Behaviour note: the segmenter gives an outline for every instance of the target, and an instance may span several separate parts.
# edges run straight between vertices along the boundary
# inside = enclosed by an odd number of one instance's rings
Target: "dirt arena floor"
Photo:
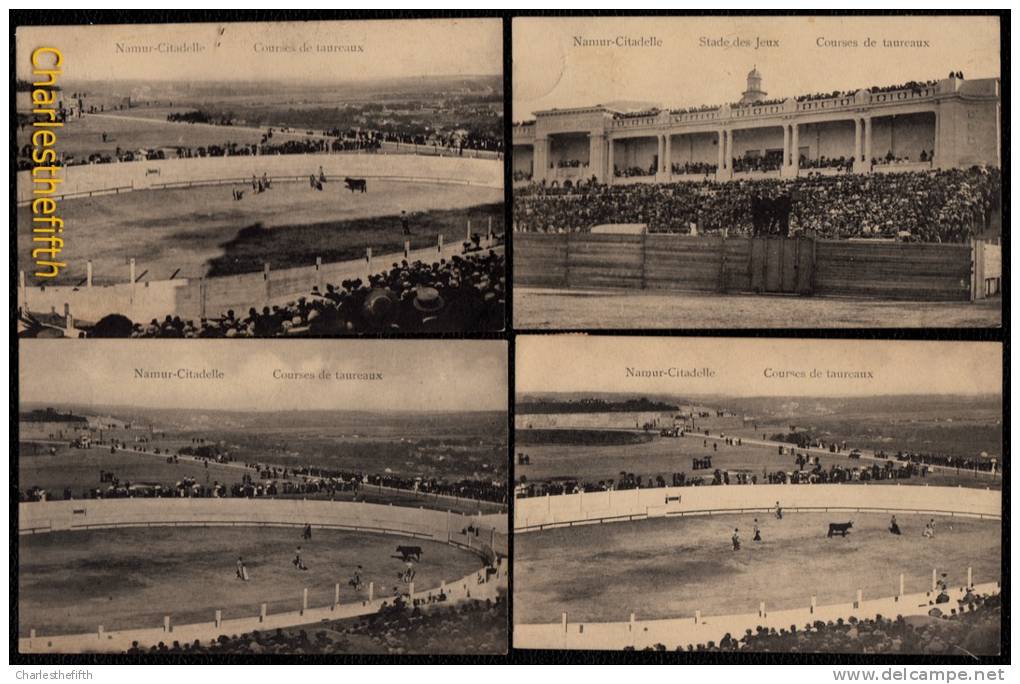
[[[336,581],[341,583],[341,602],[367,598],[367,582],[374,581],[376,596],[392,595],[395,585],[407,589],[397,578],[404,565],[395,552],[396,545],[404,543],[401,537],[343,531],[313,530],[313,540],[302,541],[300,528],[152,528],[49,533],[19,538],[19,631],[24,634],[33,627],[41,635],[94,631],[100,623],[107,630],[161,626],[165,614],[178,624],[212,620],[216,609],[222,610],[224,619],[258,615],[260,603],[266,602],[270,613],[300,609],[303,589],[309,588],[309,606],[330,605]],[[429,588],[459,578],[481,567],[481,562],[475,555],[438,542],[414,541],[423,548],[423,561],[416,566],[415,588]],[[360,564],[366,589],[358,594],[346,583]],[[242,582],[235,577],[236,557],[244,557],[251,581]],[[297,570],[291,562],[299,544],[308,571]]]
[[[206,276],[212,260],[225,256],[228,247],[250,251],[249,245],[235,245],[242,230],[258,224],[269,231],[301,228],[301,235],[289,233],[283,244],[261,237],[262,250],[253,263],[268,261],[277,268],[288,262],[290,250],[301,252],[311,239],[338,253],[349,251],[347,258],[361,258],[368,246],[378,255],[401,250],[404,241],[398,216],[403,209],[409,213],[464,209],[503,200],[502,189],[444,184],[371,181],[367,194],[346,192],[341,182],[327,183],[323,192],[314,191],[305,183],[276,183],[270,191],[255,196],[248,185],[242,201],[233,201],[230,186],[138,191],[117,195],[70,199],[62,202],[62,214],[68,227],[62,259],[68,263],[59,280],[63,284],[76,284],[85,277],[87,260],[93,260],[95,283],[127,282],[130,272],[129,261],[136,258],[136,276],[146,280],[168,279],[177,270],[177,278]],[[415,216],[411,216],[412,248],[435,245],[441,229],[447,244],[464,240],[467,223],[454,219],[455,225],[430,226],[415,231]],[[18,211],[18,251],[26,260],[31,250],[31,213]],[[392,216],[386,226],[370,218]],[[308,255],[306,266],[314,264],[315,255]],[[331,254],[320,254],[328,263]],[[502,230],[494,218],[494,230]]]
[[[591,291],[523,288],[514,288],[513,314],[515,327],[519,329],[604,329],[649,328],[679,329],[786,328],[832,328],[1001,327],[1001,298],[994,298],[977,302],[901,302],[835,298],[688,293],[635,293],[630,290]]]
[[[530,455],[531,465],[515,465],[514,477],[518,480],[523,476],[529,481],[572,480],[595,482],[602,480],[617,480],[621,471],[641,475],[644,481],[661,474],[669,483],[674,472],[711,479],[713,470],[692,471],[692,459],[711,456],[713,469],[745,472],[762,478],[763,470],[791,472],[797,468],[794,457],[789,454],[779,455],[778,448],[761,445],[744,444],[740,446],[731,446],[721,442],[714,451],[713,442],[694,435],[681,438],[666,438],[655,436],[649,443],[607,446],[567,445],[517,446],[514,451]],[[937,486],[988,486],[1001,489],[1001,479],[982,474],[936,471],[922,479],[917,477],[910,483]],[[851,468],[867,466],[879,461],[850,459],[845,455],[827,454],[821,456],[822,467],[826,470],[835,465]]]
[[[904,535],[895,536],[887,532],[888,514],[853,514],[854,530],[845,538],[826,536],[828,522],[846,522],[845,514],[788,513],[783,520],[759,516],[763,542],[751,542],[753,515],[726,515],[690,518],[669,518],[555,529],[517,535],[514,540],[514,620],[520,623],[557,623],[565,611],[570,621],[627,621],[632,611],[641,619],[693,616],[696,609],[707,615],[754,613],[762,600],[770,610],[808,606],[813,593],[819,604],[853,601],[859,588],[865,598],[896,595],[900,573],[904,573],[906,593],[930,590],[932,568],[946,573],[949,585],[964,585],[968,566],[972,567],[975,583],[999,580],[1001,527],[998,522],[937,518],[937,537],[922,538],[925,516],[896,516]],[[733,551],[730,538],[736,526],[744,543],[739,551]]]

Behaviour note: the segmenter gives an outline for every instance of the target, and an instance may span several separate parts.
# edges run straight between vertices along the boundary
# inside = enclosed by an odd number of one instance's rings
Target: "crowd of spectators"
[[[403,260],[386,271],[370,276],[367,282],[357,278],[313,288],[307,294],[284,304],[249,309],[245,315],[230,309],[218,318],[187,319],[171,315],[145,323],[133,322],[119,314],[109,314],[85,332],[90,337],[182,338],[284,337],[289,336],[328,337],[391,332],[435,332],[500,331],[505,325],[506,284],[504,256],[490,249],[484,254],[457,255],[431,263]]]
[[[843,91],[838,90],[830,92],[807,94],[796,96],[796,102],[805,102],[845,97],[845,96],[852,95],[857,91]]]
[[[822,155],[812,160],[805,155],[800,155],[799,164],[800,168],[805,169],[815,169],[834,168],[849,173],[853,171],[853,158],[841,156],[837,157],[830,157]]]
[[[505,597],[501,596],[494,600],[473,600],[447,605],[440,601],[434,604],[407,606],[404,600],[385,606],[374,615],[322,623],[314,627],[288,628],[221,636],[209,642],[162,642],[149,648],[138,647],[137,641],[126,653],[130,655],[155,654],[270,654],[293,655],[352,653],[411,654],[502,654],[507,641],[507,610]]]
[[[732,161],[732,170],[737,173],[746,172],[763,172],[776,171],[781,168],[783,160],[782,155],[774,154],[768,155],[747,155],[743,157],[735,157]]]
[[[687,233],[695,225],[699,233],[751,234],[753,226],[751,207],[753,197],[792,196],[791,231],[810,233],[822,238],[883,238],[903,241],[957,243],[967,241],[975,230],[983,228],[993,205],[998,201],[1001,176],[997,168],[973,167],[964,169],[914,171],[892,174],[866,174],[811,175],[794,179],[768,179],[621,185],[582,184],[569,188],[548,186],[544,182],[523,187],[514,192],[514,219],[518,230],[534,232],[585,232],[595,225],[617,223],[645,223],[651,233]]]
[[[795,625],[778,629],[759,626],[754,630],[748,629],[739,640],[728,633],[717,643],[711,641],[676,648],[692,652],[769,652],[792,653],[878,654],[977,655],[994,655],[999,653],[1002,615],[1001,594],[976,596],[969,592],[953,609],[933,608],[928,617],[906,618],[898,615],[894,620],[877,614],[874,619],[842,618],[832,621],[816,621],[799,628]],[[666,651],[666,645],[658,644],[645,650]]]
[[[872,86],[866,90],[870,93],[880,93],[897,91],[902,90],[909,90],[917,94],[921,93],[924,89],[936,86],[938,82],[937,80],[930,80],[921,82],[912,80],[905,83],[895,85],[883,86]],[[954,73],[960,74],[959,78],[962,78],[962,72],[950,72],[950,78]]]
[[[705,162],[686,162],[682,164],[678,163],[672,163],[672,174],[698,175],[707,175],[716,173],[717,169],[717,164],[713,164]]]

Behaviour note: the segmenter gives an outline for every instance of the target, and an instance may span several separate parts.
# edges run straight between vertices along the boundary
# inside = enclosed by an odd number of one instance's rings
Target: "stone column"
[[[665,153],[665,147],[664,136],[660,134],[656,134],[657,146],[657,165],[655,177],[657,179],[662,178]]]
[[[589,133],[589,160],[587,173],[581,176],[586,180],[592,176],[594,176],[601,181],[603,176],[603,159],[602,155],[603,139],[602,135],[594,133]]]
[[[718,132],[718,150],[717,173],[721,173],[725,167],[725,131],[721,129]]]
[[[862,154],[863,169],[870,172],[873,155],[872,150],[872,121],[871,117],[864,118],[864,144]]]
[[[854,142],[854,150],[853,155],[854,162],[853,167],[856,172],[860,167],[860,159],[863,146],[862,137],[862,126],[860,118],[854,117],[854,129],[855,133]]]
[[[548,161],[549,145],[549,138],[535,138],[533,155],[534,165],[533,180],[538,182],[549,177]]]
[[[937,110],[933,112],[935,117],[934,134],[934,139],[932,159],[932,167],[937,169],[940,159],[940,139],[939,130],[940,116]]]
[[[672,176],[672,136],[667,132],[665,136],[665,148],[664,171],[664,177],[667,182],[671,180]]]
[[[790,164],[790,156],[791,134],[790,128],[788,124],[783,124],[783,159],[782,163],[783,169],[783,175],[785,175],[786,169]]]
[[[791,125],[792,137],[791,149],[792,157],[791,163],[793,167],[793,176],[797,176],[799,172],[799,159],[800,155],[799,150],[799,126],[796,122]]]
[[[614,141],[610,134],[606,136],[607,144],[607,158],[608,156],[605,182],[608,184],[612,184],[615,177],[615,166],[614,149],[615,151]]]

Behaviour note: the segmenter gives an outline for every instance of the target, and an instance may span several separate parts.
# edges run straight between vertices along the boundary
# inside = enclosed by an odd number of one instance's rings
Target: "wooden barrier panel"
[[[798,239],[759,239],[719,236],[587,234],[514,234],[514,284],[527,287],[616,288],[712,292],[781,292],[895,300],[941,301],[966,301],[971,297],[973,248],[968,244],[931,244]],[[764,253],[772,247],[775,254]]]
[[[970,298],[971,276],[971,246],[964,244],[933,244],[858,242],[818,240],[816,244],[815,293],[822,295],[908,300],[945,301],[965,301]]]
[[[542,234],[514,233],[513,238],[513,276],[515,285],[543,287],[567,287],[567,234]]]
[[[675,235],[647,235],[645,247],[645,282],[647,288],[702,291],[716,291],[721,288],[720,273],[722,273],[724,250],[728,259],[727,241],[718,236],[698,237]]]
[[[570,234],[567,247],[567,281],[570,288],[587,288],[594,287],[644,289],[644,235],[624,235]]]

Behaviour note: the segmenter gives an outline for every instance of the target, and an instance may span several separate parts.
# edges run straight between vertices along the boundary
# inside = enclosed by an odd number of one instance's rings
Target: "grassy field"
[[[328,183],[322,193],[310,189],[306,183],[276,184],[271,191],[234,201],[228,186],[130,192],[126,194],[67,200],[60,206],[68,228],[62,259],[69,264],[58,279],[61,284],[76,284],[84,279],[88,259],[93,261],[95,283],[127,282],[130,273],[129,262],[133,257],[141,280],[165,280],[178,270],[178,278],[261,270],[267,260],[273,268],[314,265],[317,255],[328,261],[363,257],[368,246],[378,255],[401,251],[404,239],[398,217],[401,210],[424,213],[412,216],[412,247],[434,246],[441,231],[447,244],[458,244],[465,239],[468,218],[483,231],[488,217],[492,215],[494,230],[501,231],[503,190],[455,185],[372,181],[367,194],[344,192],[341,183]],[[30,212],[18,212],[18,253],[27,261],[32,243]]]
[[[514,288],[514,324],[517,329],[659,328],[776,328],[991,327],[1001,327],[1001,298],[994,298],[975,302],[901,302],[848,299],[685,293],[668,294],[648,292],[636,293],[630,290],[582,291],[524,288]]]
[[[561,445],[516,447],[516,453],[527,453],[531,458],[531,465],[515,466],[515,479],[526,477],[528,481],[543,481],[555,479],[578,479],[589,482],[619,478],[620,470],[639,475],[645,480],[662,474],[669,482],[674,471],[711,479],[712,470],[692,471],[692,459],[711,456],[713,468],[732,471],[743,471],[761,478],[763,469],[773,472],[780,470],[788,472],[798,469],[790,454],[779,456],[777,448],[758,445],[729,446],[719,442],[717,450],[713,450],[713,441],[692,435],[682,438],[664,438],[656,436],[648,443],[622,446]],[[1001,487],[1001,480],[982,475],[935,472],[923,479],[917,478],[910,481],[882,481],[887,482],[908,482],[913,484],[983,486]],[[866,460],[852,460],[843,455],[832,454],[821,456],[822,467],[827,470],[833,465],[856,467],[873,463]],[[737,435],[742,431],[726,431],[727,435]],[[753,436],[749,429],[744,431],[747,438]]]
[[[853,531],[847,538],[825,537],[831,515],[787,514],[782,521],[760,517],[763,542],[751,542],[752,515],[727,515],[705,518],[661,519],[557,529],[517,535],[514,541],[514,620],[519,623],[558,622],[563,612],[573,621],[626,621],[632,611],[641,619],[693,616],[698,609],[706,616],[756,612],[762,600],[770,610],[808,606],[813,594],[821,604],[853,601],[857,589],[862,589],[865,598],[896,595],[900,573],[904,573],[906,593],[930,590],[931,569],[946,572],[949,585],[963,586],[968,565],[973,568],[975,582],[996,581],[1000,576],[1000,525],[992,522],[942,519],[936,538],[922,539],[923,516],[897,516],[903,536],[887,533],[887,514],[856,514]],[[729,540],[735,526],[743,530],[743,548],[734,553]]]
[[[300,529],[268,528],[149,528],[52,533],[19,539],[19,629],[23,634],[33,627],[39,635],[92,631],[100,624],[108,630],[161,626],[164,614],[180,624],[212,620],[215,609],[222,609],[224,619],[257,615],[261,602],[267,602],[270,613],[300,609],[303,588],[309,588],[309,606],[330,605],[334,583],[341,582],[341,602],[367,598],[367,590],[358,594],[346,583],[358,565],[363,566],[362,580],[375,582],[376,595],[393,595],[403,565],[393,550],[401,538],[342,531],[314,530],[312,541],[302,541]],[[440,582],[458,579],[481,566],[473,554],[436,542],[416,541],[423,549],[423,561],[417,566],[416,589],[438,587]],[[238,555],[244,557],[251,579],[246,584],[235,578],[235,565]],[[299,544],[308,570],[298,571],[291,562]]]

